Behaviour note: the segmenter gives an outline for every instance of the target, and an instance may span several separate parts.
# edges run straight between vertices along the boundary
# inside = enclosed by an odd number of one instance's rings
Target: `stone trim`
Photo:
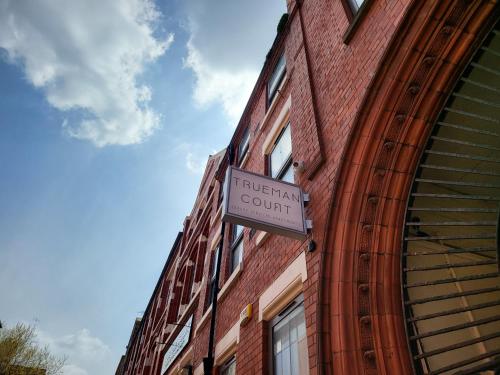
[[[302,252],[267,289],[263,292],[259,298],[259,306],[258,321],[271,319],[289,303],[301,293],[303,289],[303,284],[307,278],[307,272],[305,252]]]
[[[291,105],[291,94],[287,100],[284,104],[281,110],[263,142],[262,147],[262,156],[266,155],[270,153],[275,141],[279,135],[281,130],[287,123],[289,116]]]
[[[222,365],[225,361],[231,357],[236,351],[240,336],[240,324],[238,320],[229,330],[222,339],[218,341],[215,347],[214,354],[214,362],[216,366]]]
[[[413,365],[406,335],[401,297],[400,258],[406,202],[420,155],[437,116],[449,93],[485,31],[495,7],[494,2],[443,1],[413,1],[402,20],[370,86],[350,134],[348,145],[342,158],[344,162],[336,178],[337,186],[331,200],[332,216],[326,229],[325,258],[320,299],[319,303],[322,307],[320,323],[325,331],[320,338],[322,360],[320,364],[336,373],[365,374],[411,374]]]

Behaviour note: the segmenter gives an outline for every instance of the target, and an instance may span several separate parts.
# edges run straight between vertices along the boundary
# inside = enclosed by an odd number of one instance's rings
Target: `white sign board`
[[[193,315],[187,321],[184,326],[179,332],[176,337],[173,341],[169,346],[164,355],[161,373],[164,374],[166,371],[176,359],[178,356],[187,345],[189,341],[190,337]]]
[[[224,189],[223,221],[246,226],[299,239],[304,239],[307,233],[304,217],[304,211],[303,194],[299,186],[293,184],[243,170],[230,166],[227,171]]]

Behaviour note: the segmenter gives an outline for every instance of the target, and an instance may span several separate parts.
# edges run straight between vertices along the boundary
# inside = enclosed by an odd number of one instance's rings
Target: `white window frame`
[[[220,373],[221,375],[225,375],[226,374],[225,371],[228,371],[233,364],[234,366],[235,372],[236,374],[236,357],[233,355],[230,359],[225,362],[224,365],[221,366]]]
[[[275,375],[275,366],[274,345],[274,341],[275,335],[274,331],[275,327],[285,320],[291,316],[294,311],[299,308],[302,308],[304,316],[304,324],[306,323],[304,301],[303,294],[300,294],[285,307],[276,317],[271,320],[269,328],[270,330],[269,339],[270,357],[270,373]],[[306,351],[307,361],[309,362],[307,344],[306,347]],[[306,341],[307,339],[307,331],[306,333]]]
[[[285,77],[286,69],[286,60],[284,52],[279,58],[274,67],[267,84],[267,103],[268,109],[275,98],[281,83]]]
[[[269,175],[273,178],[281,180],[291,168],[293,173],[293,154],[292,147],[290,153],[281,166],[280,166],[276,175],[273,175],[272,155],[279,143],[287,129],[290,133],[290,144],[291,142],[291,126],[289,121],[281,130],[275,141],[268,155],[268,159]],[[292,183],[293,183],[295,179],[293,174]]]
[[[233,273],[237,269],[238,265],[242,262],[243,258],[244,250],[243,242],[244,238],[244,226],[234,224],[232,227],[231,239],[230,256],[230,273]],[[236,264],[234,261],[235,250],[241,246],[239,258]],[[238,234],[235,229],[240,226],[241,230]]]
[[[213,261],[208,287],[208,297],[207,306],[206,310],[211,307],[212,302],[213,298],[213,294],[218,286],[215,285],[216,268],[217,266],[218,257],[221,256],[221,244],[220,241],[214,251],[214,256]]]
[[[248,126],[243,133],[241,140],[238,146],[238,155],[237,160],[238,166],[242,166],[241,165],[247,154],[249,149],[250,137],[250,129]]]

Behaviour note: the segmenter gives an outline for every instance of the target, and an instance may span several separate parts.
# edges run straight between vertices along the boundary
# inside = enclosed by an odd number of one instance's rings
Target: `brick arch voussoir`
[[[334,208],[326,228],[325,257],[321,298],[323,333],[321,340],[324,373],[373,374],[412,374],[412,364],[407,344],[401,297],[400,265],[402,231],[407,200],[417,164],[434,122],[457,79],[483,36],[498,14],[497,1],[450,0],[424,1],[416,0],[409,6],[406,14],[388,49],[361,107],[365,108],[355,121],[343,160],[330,206]]]

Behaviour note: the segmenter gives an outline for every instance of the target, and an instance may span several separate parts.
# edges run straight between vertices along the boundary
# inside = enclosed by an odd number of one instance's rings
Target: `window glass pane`
[[[282,352],[282,358],[283,374],[290,374],[291,372],[291,363],[290,348],[288,345],[286,348],[285,346]]]
[[[271,177],[276,178],[282,169],[284,165],[288,160],[291,156],[292,150],[291,136],[290,129],[290,125],[287,125],[278,139],[272,151],[270,156],[271,170]]]
[[[219,188],[218,205],[219,206],[223,200],[224,196],[224,183],[222,183]]]
[[[233,249],[232,252],[231,267],[231,271],[232,273],[241,262],[243,257],[243,240],[241,239],[238,243]]]
[[[290,163],[287,168],[283,171],[281,175],[280,180],[292,183],[294,183],[294,170],[292,164],[293,163]]]
[[[291,344],[293,344],[297,342],[297,317],[295,317],[292,321],[290,327],[290,340]],[[300,316],[299,317],[300,319]]]
[[[273,340],[273,360],[274,374],[305,374],[309,372],[308,365],[307,340],[305,329],[305,321],[303,304],[300,304],[277,324],[273,328],[272,336]]]
[[[288,348],[290,343],[289,342],[289,332],[290,324],[291,322],[289,321],[282,329],[282,343],[284,350]]]
[[[356,11],[359,9],[365,0],[350,0],[350,1],[352,5],[353,10]]]
[[[248,150],[249,142],[249,136],[250,134],[248,128],[245,131],[238,147],[238,163],[239,165],[242,161],[245,155]]]
[[[299,355],[298,346],[297,342],[293,342],[290,347],[291,357],[291,375],[301,375],[302,373],[298,371],[300,367],[299,362]]]
[[[240,225],[234,225],[233,228],[233,243],[239,237],[242,232],[244,227]]]
[[[299,338],[299,340],[307,336],[306,335],[305,321],[302,319],[297,322],[298,340]]]
[[[207,298],[206,302],[205,311],[212,305],[212,303],[216,289],[215,288],[215,280],[210,280],[209,284],[208,285],[208,289],[206,298]]]
[[[212,273],[211,275],[212,281],[215,277],[216,271],[218,258],[219,256],[220,248],[220,244],[215,251],[213,264],[212,267]]]
[[[275,93],[278,88],[281,81],[284,75],[286,66],[286,61],[284,55],[282,55],[277,63],[271,76],[268,83],[268,101],[272,101],[273,98]]]
[[[221,375],[235,375],[236,373],[236,361],[233,357],[228,363],[223,366],[221,373]]]
[[[274,354],[276,357],[281,351],[281,341],[278,336],[275,336],[274,338],[274,342],[273,346]]]
[[[274,374],[277,375],[283,375],[283,371],[282,356],[281,352],[276,356],[275,361],[275,370]]]
[[[305,374],[309,373],[308,355],[307,350],[307,341],[306,336],[299,341],[298,346],[298,360],[299,364],[298,373],[301,374]]]

